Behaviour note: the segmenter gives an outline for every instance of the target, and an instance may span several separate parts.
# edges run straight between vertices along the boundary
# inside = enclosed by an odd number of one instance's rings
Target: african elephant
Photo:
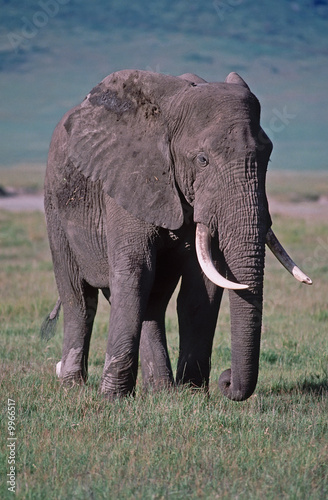
[[[213,338],[223,290],[230,288],[232,367],[221,374],[219,384],[223,394],[234,400],[244,400],[252,394],[257,384],[262,313],[263,275],[266,241],[282,261],[301,281],[311,283],[285,253],[272,232],[265,187],[266,170],[272,148],[271,142],[260,126],[260,104],[239,75],[231,72],[224,83],[208,83],[195,75],[188,74],[176,77],[135,70],[124,70],[109,75],[88,94],[84,101],[66,114],[56,128],[51,142],[45,181],[45,212],[56,281],[64,313],[64,341],[59,373],[63,382],[86,381],[90,339],[100,288],[111,304],[108,343],[100,390],[108,398],[134,393],[137,375],[139,347],[144,386],[160,387],[172,384],[173,378],[165,334],[165,314],[168,302],[180,279],[181,283],[177,303],[180,343],[176,382],[208,388]]]

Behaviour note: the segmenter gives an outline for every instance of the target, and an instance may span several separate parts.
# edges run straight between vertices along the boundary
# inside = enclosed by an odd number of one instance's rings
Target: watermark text
[[[16,434],[16,404],[14,399],[8,399],[7,404],[7,414],[8,420],[7,429],[8,433],[7,442],[7,452],[8,450],[7,459],[7,463],[8,467],[7,471],[7,485],[8,491],[15,493],[16,491],[16,443],[17,439]]]
[[[61,6],[65,5],[71,0],[38,0],[39,11],[37,9],[31,17],[23,16],[21,18],[21,27],[19,31],[15,32],[9,32],[7,37],[12,47],[16,52],[20,49],[26,48],[26,44],[36,36],[37,36],[41,29],[48,25],[50,19],[55,17],[58,13]]]

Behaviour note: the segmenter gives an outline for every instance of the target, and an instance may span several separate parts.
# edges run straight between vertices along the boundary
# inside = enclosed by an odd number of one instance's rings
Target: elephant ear
[[[178,78],[148,72],[124,70],[108,76],[90,92],[81,105],[74,109],[64,124],[68,135],[68,160],[86,177],[94,181],[101,180],[105,192],[130,213],[145,221],[171,230],[178,229],[183,223],[183,211],[179,195],[175,183],[173,163],[170,150],[170,127],[175,126],[170,117],[170,109],[175,107],[172,102],[182,92],[186,91],[192,84]]]
[[[244,87],[249,90],[250,90],[248,85],[247,84],[237,73],[233,72],[232,72],[226,77],[225,81],[226,83],[230,83],[240,85]]]

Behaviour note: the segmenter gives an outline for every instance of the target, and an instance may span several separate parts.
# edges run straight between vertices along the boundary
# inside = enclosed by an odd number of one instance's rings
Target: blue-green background
[[[56,124],[64,112],[82,100],[91,88],[110,72],[126,68],[136,68],[171,74],[194,72],[208,80],[222,81],[230,71],[237,71],[247,82],[262,104],[262,124],[274,143],[271,168],[284,169],[327,169],[328,51],[328,2],[324,0],[277,1],[225,0],[156,0],[152,1],[132,0],[0,0],[0,165],[10,165],[26,162],[45,162],[51,134]]]

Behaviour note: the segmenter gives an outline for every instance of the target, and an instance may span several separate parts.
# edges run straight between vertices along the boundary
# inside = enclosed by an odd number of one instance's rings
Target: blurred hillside
[[[0,70],[1,92],[0,125],[0,166],[29,161],[45,162],[51,134],[56,124],[64,112],[83,99],[90,89],[109,73],[124,68],[137,68],[172,74],[194,72],[206,79],[222,81],[230,71],[238,71],[262,102],[262,125],[275,143],[271,168],[300,169],[327,169],[326,151],[327,137],[328,15],[328,2],[324,0],[277,1],[225,0],[194,1],[182,0],[144,1],[112,0],[108,1],[64,0],[0,0]]]

